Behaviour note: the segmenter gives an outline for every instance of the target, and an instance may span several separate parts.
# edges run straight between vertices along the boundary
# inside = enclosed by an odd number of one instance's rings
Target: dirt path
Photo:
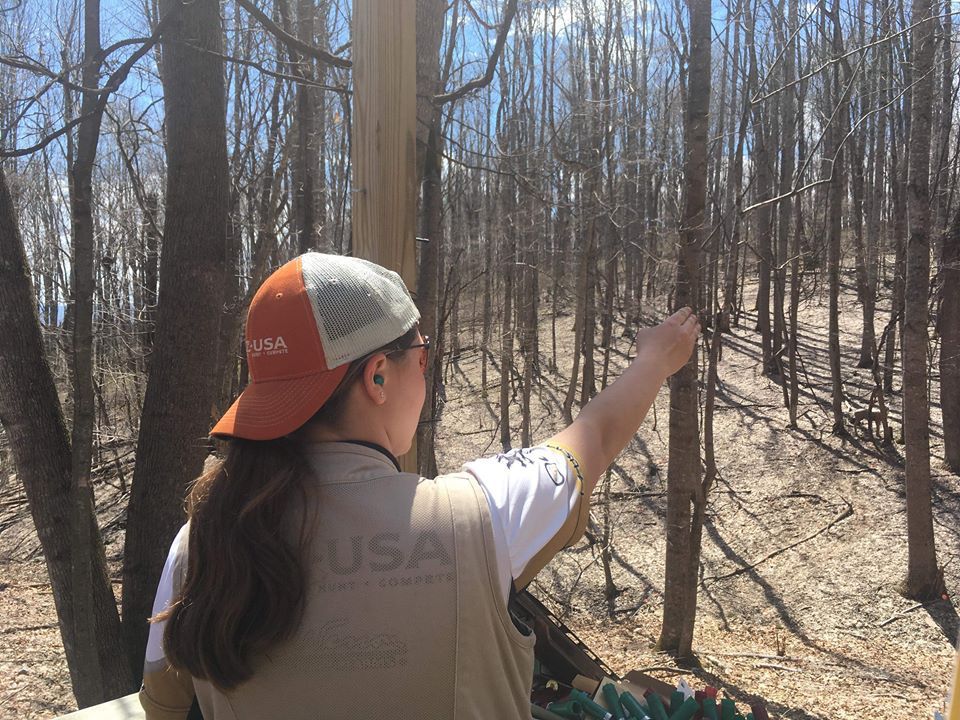
[[[920,607],[895,592],[906,568],[906,538],[901,445],[884,454],[860,434],[844,441],[830,435],[826,305],[810,304],[802,311],[804,362],[814,388],[803,397],[799,430],[789,430],[780,386],[759,374],[758,339],[749,316],[726,338],[715,427],[720,479],[711,496],[704,538],[696,643],[705,669],[686,676],[693,685],[715,684],[743,702],[756,695],[766,697],[773,717],[804,719],[930,717],[945,697],[953,654],[948,637],[957,637],[955,601],[960,582],[960,479],[943,471],[939,406],[932,404],[935,506],[938,559],[945,569],[950,600]],[[651,651],[661,624],[669,397],[662,390],[654,413],[612,470],[614,579],[618,592],[613,619],[608,617],[598,549],[586,541],[557,558],[535,582],[534,589],[615,670],[673,667],[670,660]],[[12,481],[0,493],[0,717],[47,718],[74,708],[45,572],[19,487]],[[466,460],[499,450],[495,386],[486,404],[479,389],[480,353],[469,347],[471,330],[462,330],[463,355],[449,368],[438,450],[441,470],[455,470]],[[559,428],[570,358],[570,318],[559,319],[559,376],[544,372],[533,410],[535,440]],[[861,311],[848,294],[842,304],[842,342],[848,393],[864,395],[869,371],[854,371]],[[102,525],[110,525],[108,555],[118,577],[123,493],[102,484],[97,491]],[[630,339],[617,337],[612,364],[621,368]],[[548,317],[541,338],[541,354],[550,355]],[[899,396],[890,407],[899,433]],[[674,682],[678,674],[658,669],[652,673]],[[490,366],[490,385],[499,381],[498,371]]]

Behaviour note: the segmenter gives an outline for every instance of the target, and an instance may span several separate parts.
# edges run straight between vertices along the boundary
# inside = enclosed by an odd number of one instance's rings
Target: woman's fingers
[[[675,312],[665,320],[663,324],[673,324],[681,327],[688,319],[692,313],[692,309],[688,307],[683,307]]]

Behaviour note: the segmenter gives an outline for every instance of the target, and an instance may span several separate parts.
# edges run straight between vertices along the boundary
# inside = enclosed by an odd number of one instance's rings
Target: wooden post
[[[353,71],[354,81],[352,143],[353,189],[352,208],[352,253],[398,272],[412,292],[415,288],[416,144],[416,0],[355,0],[353,6]]]
[[[416,0],[354,0],[352,44],[353,70],[352,165],[353,169],[352,240],[353,255],[370,260],[399,273],[412,293],[416,292],[415,226],[416,204]],[[416,472],[416,441],[413,447],[400,461],[404,470]]]

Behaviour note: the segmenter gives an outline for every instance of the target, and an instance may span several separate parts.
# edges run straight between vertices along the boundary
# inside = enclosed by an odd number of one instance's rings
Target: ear
[[[385,402],[384,383],[387,373],[388,362],[385,353],[378,353],[370,358],[365,364],[361,377],[361,383],[364,394],[376,405],[380,405]],[[374,381],[374,376],[379,376],[380,383]]]

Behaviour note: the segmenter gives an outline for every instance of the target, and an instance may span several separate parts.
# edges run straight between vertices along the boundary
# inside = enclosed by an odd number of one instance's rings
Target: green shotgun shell
[[[700,709],[700,705],[695,698],[687,698],[671,715],[669,720],[691,720]]]
[[[592,717],[598,720],[612,720],[613,716],[609,711],[597,703],[593,701],[589,694],[577,689],[572,689],[569,697],[574,699],[582,705],[585,712]]]
[[[582,720],[583,714],[583,707],[577,700],[569,700],[564,702],[550,703],[546,709],[562,717],[577,720]]]
[[[715,698],[711,697],[706,697],[703,701],[703,715],[705,720],[719,720],[719,717]]]
[[[623,720],[625,716],[622,708],[616,687],[612,684],[607,684],[602,687],[602,693],[605,701],[611,713],[616,720]]]
[[[670,704],[669,711],[671,715],[677,711],[684,702],[684,694],[678,690],[672,693],[670,699]]]
[[[669,720],[668,715],[661,699],[655,692],[650,692],[647,697],[647,703],[650,715],[655,720]]]
[[[734,702],[727,698],[721,699],[721,720],[735,720],[736,710]]]
[[[533,718],[537,720],[568,720],[563,716],[559,715],[544,708],[531,704],[531,713]]]
[[[646,720],[650,717],[647,711],[629,691],[624,691],[620,696],[620,702],[626,711],[631,715],[638,720]]]

